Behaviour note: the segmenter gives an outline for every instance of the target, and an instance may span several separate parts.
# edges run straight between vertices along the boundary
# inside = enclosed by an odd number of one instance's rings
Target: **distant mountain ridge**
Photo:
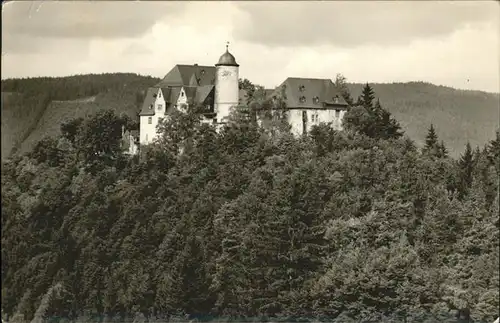
[[[438,86],[424,82],[409,82],[407,83],[387,83],[383,84],[377,83],[371,84],[383,107],[393,114],[400,123],[408,136],[415,140],[418,144],[422,144],[430,124],[433,123],[436,128],[440,140],[444,140],[452,155],[456,155],[462,152],[468,140],[472,146],[483,146],[486,142],[494,137],[495,130],[499,128],[500,112],[500,94],[480,91],[466,90],[459,90],[444,86]],[[360,95],[363,84],[348,84],[350,91],[354,98]]]
[[[112,74],[93,74],[51,78],[35,78],[2,80],[2,159],[6,158],[13,149],[23,152],[29,151],[37,141],[48,135],[53,136],[59,133],[60,124],[66,120],[91,114],[101,109],[112,109],[119,113],[123,113],[135,118],[145,90],[161,80],[156,78],[127,73],[116,73]],[[409,82],[405,83],[370,83],[384,108],[391,112],[401,124],[407,135],[421,145],[431,122],[436,128],[439,139],[444,141],[452,155],[456,156],[461,152],[468,140],[472,146],[483,145],[494,136],[495,131],[499,126],[500,112],[500,94],[479,91],[459,90],[444,86],[439,86],[423,82]],[[351,83],[348,86],[353,97],[360,95],[363,84]]]

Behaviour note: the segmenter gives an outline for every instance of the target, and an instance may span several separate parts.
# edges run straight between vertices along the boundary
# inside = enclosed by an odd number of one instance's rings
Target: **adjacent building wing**
[[[327,79],[290,78],[287,78],[279,87],[272,92],[271,96],[281,96],[285,101],[288,108],[313,109],[323,109],[331,106],[337,108],[347,108],[347,104],[340,93],[331,80]]]

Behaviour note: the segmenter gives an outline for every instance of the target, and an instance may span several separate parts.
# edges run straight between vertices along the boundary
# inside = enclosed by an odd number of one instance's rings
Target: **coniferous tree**
[[[500,129],[496,131],[496,137],[495,139],[490,141],[487,147],[487,150],[488,158],[493,165],[494,165],[497,172],[500,176]]]
[[[367,83],[366,84],[363,88],[362,93],[359,99],[358,99],[363,106],[364,107],[369,111],[371,111],[373,107],[373,101],[375,98],[374,92],[371,86]]]
[[[422,150],[422,152],[428,155],[433,156],[438,156],[440,152],[439,153],[439,149],[438,136],[437,135],[433,124],[431,124],[428,130],[428,132],[425,139],[425,145]]]
[[[428,128],[428,133],[425,140],[425,147],[430,150],[430,149],[434,148],[438,141],[438,138],[434,128],[433,124],[431,124],[429,130]]]
[[[458,163],[459,191],[459,195],[462,199],[466,195],[472,184],[472,176],[474,168],[474,161],[473,154],[471,146],[469,142],[467,142],[466,147],[464,153],[460,157]]]
[[[441,141],[440,145],[439,146],[439,157],[442,158],[447,158],[448,156],[448,150],[445,145],[444,142],[445,141]]]
[[[366,84],[356,106],[350,109],[346,114],[344,118],[343,123],[346,129],[351,129],[373,138],[384,139],[396,139],[401,137],[403,133],[399,124],[391,115],[388,111],[382,108],[378,99],[374,104],[373,101],[375,97],[373,90],[368,83]]]
[[[399,123],[396,119],[392,118],[391,114],[386,110],[381,107],[379,98],[378,98],[373,110],[376,119],[375,128],[375,133],[377,133],[377,137],[383,139],[395,139],[400,138],[403,134],[401,127]]]
[[[414,141],[411,138],[407,137],[404,140],[404,144],[403,148],[405,153],[412,152],[416,152],[416,148],[417,148]]]
[[[122,321],[133,316],[150,322],[215,318],[226,315],[239,316],[239,320],[254,318],[293,320],[303,318],[334,322],[383,321],[445,321],[450,310],[476,321],[493,321],[498,302],[498,177],[488,158],[489,150],[474,153],[468,147],[458,163],[450,158],[428,158],[416,153],[410,138],[398,139],[371,138],[359,131],[334,131],[328,127],[317,127],[307,136],[299,138],[289,135],[274,136],[246,118],[235,115],[222,131],[188,118],[163,129],[183,131],[183,138],[160,133],[160,143],[151,146],[146,159],[109,160],[93,172],[72,161],[76,159],[76,149],[66,149],[55,141],[42,141],[32,153],[13,158],[2,165],[2,312],[26,316],[24,321],[39,321],[41,316],[69,316],[85,322],[96,321],[96,316]],[[102,129],[113,139],[118,117],[98,119],[94,116],[83,121],[83,128]],[[458,199],[448,185],[454,186],[473,167],[469,193]],[[189,147],[181,154],[170,154],[171,144],[184,142],[190,136]],[[101,142],[87,134],[103,152],[113,150],[114,145]],[[356,107],[364,117],[369,116],[363,107]],[[45,297],[52,290],[58,290],[54,298]],[[54,156],[64,156],[56,163],[50,162]],[[379,102],[374,102],[374,110],[382,109]],[[427,312],[441,317],[424,317]]]

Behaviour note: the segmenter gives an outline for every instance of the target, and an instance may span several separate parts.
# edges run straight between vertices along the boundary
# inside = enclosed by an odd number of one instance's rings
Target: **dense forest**
[[[439,128],[428,123],[425,144],[421,149],[404,132],[397,120],[376,99],[372,87],[365,85],[357,105],[348,112],[344,120],[345,131],[338,132],[323,124],[301,137],[292,136],[284,119],[276,114],[260,125],[255,120],[258,107],[282,102],[267,102],[234,112],[231,121],[219,131],[201,122],[196,111],[173,114],[159,126],[159,141],[142,149],[140,156],[128,157],[121,153],[121,127],[131,125],[130,117],[108,110],[62,123],[59,136],[43,138],[29,152],[15,154],[2,165],[2,316],[13,322],[177,322],[190,320],[249,321],[410,322],[492,322],[499,314],[499,212],[500,134],[480,148],[467,144],[459,158],[450,158],[446,144],[439,136]]]
[[[16,150],[22,153],[30,151],[38,140],[46,136],[57,137],[60,133],[59,125],[73,118],[84,117],[105,109],[111,109],[119,115],[124,114],[135,118],[145,90],[159,81],[160,79],[132,74],[120,74],[80,75],[67,77],[47,78],[9,79],[1,81],[2,101],[1,155],[3,160]],[[462,153],[467,142],[474,146],[482,146],[492,139],[492,135],[498,127],[500,97],[498,93],[489,93],[477,91],[466,91],[420,82],[408,82],[410,83],[371,84],[384,107],[388,111],[400,122],[401,126],[419,147],[423,147],[427,129],[430,123],[434,123],[437,133],[446,143],[451,156],[457,157]],[[347,87],[355,99],[361,94],[363,84],[348,83]],[[252,83],[244,80],[247,85]]]

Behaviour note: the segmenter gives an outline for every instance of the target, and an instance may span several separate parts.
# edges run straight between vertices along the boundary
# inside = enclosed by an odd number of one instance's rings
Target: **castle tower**
[[[224,122],[229,115],[232,108],[238,105],[239,99],[239,87],[238,83],[239,77],[239,66],[236,62],[235,58],[228,50],[228,45],[226,45],[226,51],[220,58],[216,65],[215,88],[215,104],[214,106],[217,117],[216,116],[218,122]]]

